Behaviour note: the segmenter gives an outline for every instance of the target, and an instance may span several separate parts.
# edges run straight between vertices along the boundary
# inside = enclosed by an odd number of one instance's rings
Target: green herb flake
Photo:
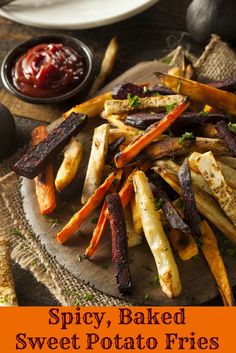
[[[209,113],[204,111],[205,110],[203,110],[199,112],[199,115],[202,116],[208,116]]]
[[[84,296],[84,299],[87,301],[92,301],[94,299],[94,295],[90,293],[86,293]]]
[[[93,224],[97,224],[99,217],[94,217],[89,221]]]
[[[156,91],[155,93],[154,91],[152,95],[155,96],[161,96],[161,94],[160,93]]]
[[[155,285],[158,284],[159,284],[160,280],[159,281],[159,277],[160,276],[156,275],[152,277],[151,283]]]
[[[59,219],[53,218],[47,215],[44,215],[45,220],[50,223],[52,223],[52,226],[50,227],[54,228],[60,224],[60,223]]]
[[[139,106],[140,104],[140,99],[139,97],[135,95],[136,96],[132,96],[129,92],[127,99],[128,98],[129,103],[130,107],[135,108]]]
[[[145,300],[149,298],[149,294],[145,294],[144,299]]]
[[[11,235],[22,237],[23,237],[23,235],[19,229],[15,228],[13,230],[12,228]]]
[[[182,81],[180,80],[178,81],[177,92],[176,90],[177,94],[181,94],[182,85]]]
[[[184,144],[184,141],[187,139],[193,139],[195,138],[193,133],[191,132],[187,132],[183,133],[181,137],[180,136],[178,140],[179,144]]]
[[[157,199],[155,199],[155,207],[157,211],[158,209],[158,212],[161,208],[163,204],[163,199],[161,198]]]
[[[172,56],[168,56],[162,59],[163,64],[164,63],[169,65],[170,64],[172,60]]]
[[[200,249],[203,245],[203,242],[201,238],[197,238],[197,244]]]
[[[147,93],[148,90],[146,85],[145,87],[144,85],[143,89],[143,93]]]
[[[177,103],[171,103],[173,104],[166,105],[165,108],[167,113],[170,113],[177,105]]]
[[[236,123],[232,123],[230,122],[229,121],[228,126],[229,131],[232,131],[230,132],[236,133]]]

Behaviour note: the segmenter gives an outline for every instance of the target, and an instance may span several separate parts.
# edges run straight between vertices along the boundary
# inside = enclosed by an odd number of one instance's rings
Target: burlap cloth
[[[82,305],[86,306],[95,305],[107,306],[120,305],[130,305],[129,302],[112,297],[90,287],[74,277],[54,260],[55,259],[49,255],[39,241],[34,235],[25,217],[22,202],[20,191],[20,178],[10,171],[10,166],[17,157],[17,153],[14,156],[9,159],[4,161],[0,166],[0,239],[6,239],[9,245],[12,259],[23,268],[31,271],[34,275],[36,279],[46,285],[51,292],[62,305]],[[213,36],[210,42],[201,56],[198,60],[194,60],[194,64],[198,77],[205,80],[208,79],[219,80],[229,78],[236,75],[236,56],[234,52],[227,44],[222,42],[219,37]],[[172,58],[172,65],[178,58],[178,53],[185,49],[178,47]]]

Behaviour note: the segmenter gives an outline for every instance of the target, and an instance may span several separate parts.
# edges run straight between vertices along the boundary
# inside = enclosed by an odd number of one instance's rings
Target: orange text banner
[[[236,325],[236,308],[207,307],[75,307],[11,307],[0,309],[0,325],[1,329],[0,340],[1,353],[26,352],[71,352],[91,352],[98,353],[107,352],[114,353],[131,351],[132,352],[197,352],[207,352],[228,353],[234,352],[236,347],[234,332]]]

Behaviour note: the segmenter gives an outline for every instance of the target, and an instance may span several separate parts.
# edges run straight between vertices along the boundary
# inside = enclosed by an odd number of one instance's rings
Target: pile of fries
[[[181,280],[173,252],[175,251],[183,261],[187,261],[202,252],[217,283],[225,305],[234,305],[231,288],[222,256],[211,223],[220,230],[232,243],[236,244],[236,127],[230,120],[236,113],[235,80],[210,85],[202,84],[185,77],[170,74],[155,73],[162,85],[151,87],[147,84],[137,84],[126,83],[108,92],[79,105],[64,114],[64,124],[71,119],[71,114],[85,114],[89,119],[99,115],[106,121],[94,130],[91,151],[81,197],[82,206],[57,234],[58,243],[64,244],[77,233],[81,225],[98,206],[102,206],[99,218],[85,253],[87,260],[95,255],[107,225],[110,221],[112,240],[112,259],[115,271],[118,289],[124,294],[132,294],[132,281],[129,269],[128,248],[140,245],[145,237],[155,261],[161,288],[170,299],[179,296],[182,290]],[[80,160],[84,157],[78,133],[66,146],[61,144],[64,155],[63,161],[54,179],[51,162],[45,167],[35,179],[36,191],[42,215],[51,213],[56,207],[55,188],[59,193],[68,186],[79,171]],[[40,149],[41,139],[46,144],[48,136],[46,130],[41,127],[35,130],[32,136],[32,141],[35,149]],[[18,173],[27,176],[27,171],[21,165],[22,170],[15,168]],[[110,173],[104,174],[106,164],[110,166]],[[34,156],[34,149],[30,157]]]

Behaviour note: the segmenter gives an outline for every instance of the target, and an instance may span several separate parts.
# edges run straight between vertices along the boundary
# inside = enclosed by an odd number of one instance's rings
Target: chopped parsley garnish
[[[162,62],[169,65],[171,63],[172,59],[172,57],[170,56],[168,56],[164,58],[163,57]]]
[[[155,201],[155,206],[157,210],[160,210],[162,206],[163,202],[163,199],[161,198],[157,199]]]
[[[173,104],[166,105],[165,108],[167,113],[169,113],[176,107],[177,103],[171,103]]]
[[[208,116],[209,113],[204,111],[205,110],[203,110],[199,112],[199,115],[202,116]]]
[[[183,133],[181,137],[180,136],[178,140],[179,144],[183,144],[186,138],[187,139],[193,139],[195,138],[193,133],[191,132],[187,132]]]
[[[177,91],[175,91],[179,94],[181,94],[182,85],[182,81],[180,79],[178,82]]]
[[[93,224],[97,224],[99,218],[97,217],[93,217],[95,218],[92,218],[90,222]]]
[[[156,284],[158,284],[160,280],[159,281],[159,276],[157,275],[153,277],[152,278],[151,283],[155,285]]]
[[[236,133],[236,123],[233,123],[229,122],[228,124],[228,128],[231,132]]]
[[[54,228],[60,224],[60,223],[59,219],[53,218],[47,215],[44,215],[44,217],[48,223],[49,222],[52,223],[52,226],[50,227]]]
[[[135,95],[136,96],[132,96],[130,92],[127,97],[129,102],[130,107],[135,108],[139,106],[140,104],[140,99],[139,97]]]
[[[143,88],[143,92],[146,93],[147,93],[148,90],[147,87],[148,86],[144,86]]]
[[[197,244],[199,248],[201,248],[203,244],[203,243],[201,238],[197,238]]]

